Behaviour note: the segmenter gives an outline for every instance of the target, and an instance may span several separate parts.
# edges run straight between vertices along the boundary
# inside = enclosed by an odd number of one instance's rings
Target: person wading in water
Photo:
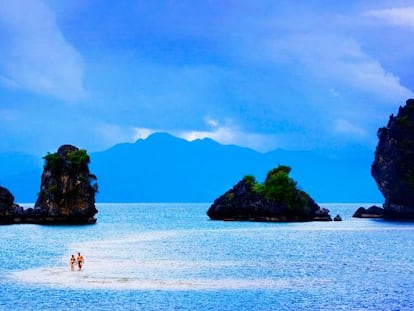
[[[76,262],[76,260],[73,254],[70,259],[70,265],[71,271],[74,271],[74,267]]]
[[[80,252],[78,252],[78,255],[76,260],[78,265],[78,270],[81,270],[84,263],[84,259],[82,255],[81,256]]]

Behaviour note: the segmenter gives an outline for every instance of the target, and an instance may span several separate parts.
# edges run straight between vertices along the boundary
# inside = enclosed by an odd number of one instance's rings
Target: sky
[[[39,156],[54,151],[61,145],[69,143],[92,152],[105,150],[118,143],[132,142],[156,132],[165,132],[190,140],[209,137],[223,144],[235,144],[264,152],[278,148],[290,150],[345,150],[354,144],[375,150],[378,131],[408,98],[414,97],[414,1],[390,1],[258,0],[126,0],[120,1],[82,0],[3,0],[0,6],[0,152],[26,152]]]

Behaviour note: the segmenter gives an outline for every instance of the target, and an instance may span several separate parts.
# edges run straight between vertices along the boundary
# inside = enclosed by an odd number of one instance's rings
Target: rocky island
[[[373,205],[368,208],[360,207],[354,212],[353,217],[356,218],[383,218],[384,213],[384,209],[380,207]]]
[[[24,217],[24,211],[23,207],[20,206],[14,202],[14,197],[12,193],[6,188],[0,186],[0,224],[7,224],[15,222],[15,220],[20,219],[18,218]]]
[[[332,219],[327,209],[321,209],[307,193],[297,188],[297,184],[289,175],[291,168],[287,166],[280,165],[269,172],[263,184],[257,182],[253,176],[246,176],[231,189],[216,199],[206,213],[213,220],[263,221],[277,222],[292,221],[331,221]]]
[[[88,224],[97,222],[94,216],[98,211],[95,207],[95,195],[98,188],[96,176],[90,173],[88,165],[90,161],[89,156],[86,151],[71,145],[62,145],[56,153],[48,153],[44,158],[45,161],[43,173],[41,179],[41,185],[37,200],[34,207],[25,209],[14,203],[14,197],[6,188],[0,187],[0,224],[17,224],[22,223],[45,224]]]
[[[379,129],[378,134],[379,141],[375,153],[375,159],[372,165],[371,171],[378,187],[385,199],[384,206],[383,217],[389,219],[414,220],[414,99],[408,99],[405,106],[399,108],[397,116],[391,115],[388,122],[387,126]]]

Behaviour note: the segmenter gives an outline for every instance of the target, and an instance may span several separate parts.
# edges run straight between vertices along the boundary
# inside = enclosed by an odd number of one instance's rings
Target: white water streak
[[[82,271],[70,271],[69,264],[69,252],[62,257],[62,265],[58,267],[41,267],[12,273],[11,277],[18,281],[30,284],[34,286],[71,289],[106,289],[129,290],[216,290],[245,289],[273,289],[306,287],[310,284],[322,283],[324,280],[297,279],[272,279],[262,275],[253,275],[250,279],[241,276],[229,277],[229,269],[241,270],[255,266],[257,264],[238,260],[208,260],[198,257],[191,259],[181,255],[178,259],[168,253],[170,244],[178,237],[188,234],[194,234],[194,232],[182,231],[159,231],[155,232],[137,234],[117,239],[92,241],[70,245],[70,249],[80,250],[85,257],[85,264]]]

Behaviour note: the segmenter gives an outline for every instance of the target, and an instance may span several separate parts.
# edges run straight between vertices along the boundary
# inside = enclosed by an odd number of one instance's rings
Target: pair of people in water
[[[82,270],[83,265],[84,263],[84,259],[82,255],[81,255],[79,251],[76,259],[73,254],[70,259],[70,266],[72,271],[74,271],[75,265],[77,265],[79,271]]]

